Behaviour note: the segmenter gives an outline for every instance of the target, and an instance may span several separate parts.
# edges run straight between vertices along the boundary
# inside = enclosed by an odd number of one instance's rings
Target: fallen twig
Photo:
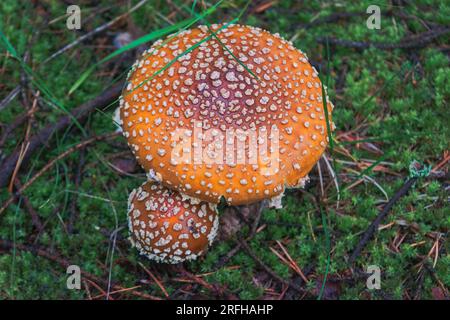
[[[378,229],[378,227],[381,222],[387,215],[396,202],[403,196],[406,195],[409,190],[414,184],[417,181],[417,177],[413,177],[408,179],[405,183],[389,201],[383,208],[376,218],[370,225],[364,233],[355,249],[350,257],[349,262],[350,266],[360,254],[362,250]]]
[[[163,285],[153,273],[148,269],[140,262],[137,263],[144,269],[144,270],[152,279],[158,286],[161,290],[167,299],[168,297],[169,299],[169,295],[167,291]]]
[[[232,293],[228,291],[226,287],[223,287],[218,284],[211,284],[197,275],[193,274],[187,270],[185,268],[182,264],[176,267],[180,273],[185,276],[191,281],[196,284],[197,284],[214,293],[219,297],[223,297],[229,299],[231,298],[234,299],[236,298]]]
[[[383,50],[406,49],[423,48],[437,38],[450,33],[450,28],[446,27],[440,27],[409,37],[404,38],[400,42],[396,43],[371,42],[355,41],[332,38],[318,38],[317,41],[323,44],[329,43],[327,44],[359,49],[367,49],[372,47]]]
[[[34,208],[33,207],[30,201],[26,196],[22,195],[19,195],[22,197],[24,204],[25,207],[29,213],[30,214],[32,223],[38,232],[38,233],[42,231],[44,227],[40,219],[38,214]],[[15,179],[14,184],[17,189],[20,189],[22,186],[18,179]]]
[[[81,142],[74,146],[68,149],[49,162],[38,172],[24,184],[4,203],[0,209],[0,214],[4,212],[6,209],[14,200],[16,196],[22,194],[24,190],[25,190],[37,179],[41,176],[47,171],[58,161],[64,158],[75,151],[82,148],[91,143],[116,136],[120,133],[117,132],[109,133],[102,135],[93,137]]]
[[[268,206],[268,202],[266,201],[261,201],[258,205],[256,215],[252,224],[250,232],[247,238],[247,241],[251,240],[256,234],[258,229],[259,223],[260,222],[263,210]],[[228,252],[225,256],[221,257],[215,265],[213,269],[218,270],[227,264],[230,259],[240,251],[241,247],[241,243],[239,242],[238,242],[235,247]],[[234,206],[233,209],[240,213],[239,207]]]
[[[6,250],[10,250],[14,248],[23,251],[27,251],[44,258],[57,263],[64,268],[74,264],[62,257],[58,254],[54,252],[50,252],[44,249],[37,247],[24,244],[16,243],[6,240],[0,239],[0,248]],[[101,283],[106,286],[107,285],[107,281],[100,278],[82,269],[81,268],[81,273],[84,277],[92,282],[96,282]],[[146,299],[155,300],[161,300],[161,298],[157,297],[141,292],[133,290],[128,290],[126,291],[132,294]],[[114,290],[124,291],[125,288],[117,285],[113,285]]]
[[[46,59],[42,64],[45,64],[63,53],[79,44],[85,40],[99,33],[104,31],[109,28],[116,23],[136,10],[149,0],[142,0],[134,6],[129,10],[123,14],[104,24],[85,34],[81,36],[73,42],[63,47]]]
[[[302,294],[306,293],[307,291],[294,283],[291,281],[285,280],[263,262],[253,251],[248,244],[244,239],[241,239],[237,242],[240,243],[242,248],[246,251],[249,256],[252,257],[255,262],[267,273],[272,277],[281,283],[293,289]]]
[[[71,116],[67,115],[63,116],[55,123],[50,124],[41,130],[36,134],[30,137],[28,146],[25,153],[21,153],[20,147],[17,149],[3,161],[0,167],[0,188],[5,187],[9,182],[10,178],[21,155],[22,166],[29,160],[34,152],[40,147],[47,144],[52,137],[54,133],[66,128],[73,122],[73,119],[80,120],[86,117],[91,112],[97,108],[107,105],[115,100],[119,96],[122,89],[122,82],[115,85],[104,91],[97,97],[92,100],[85,103],[76,108],[71,112]]]
[[[29,146],[29,141],[31,129],[31,125],[34,119],[34,113],[36,110],[37,104],[37,100],[40,94],[39,90],[35,96],[31,109],[29,111],[29,119],[25,134],[25,136],[24,140],[21,145],[20,152],[19,161],[17,162],[12,174],[11,180],[8,189],[11,193],[12,192],[13,186],[15,179],[16,175],[18,172],[22,163],[24,153],[25,154],[26,153]]]
[[[1,101],[0,102],[0,111],[6,107],[17,95],[21,91],[21,87],[22,86],[18,85]]]

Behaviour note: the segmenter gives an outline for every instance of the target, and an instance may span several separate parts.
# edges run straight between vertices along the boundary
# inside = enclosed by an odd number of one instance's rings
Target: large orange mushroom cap
[[[214,204],[202,202],[198,203],[192,203],[191,199],[184,199],[178,192],[170,190],[154,182],[148,181],[138,188],[132,191],[128,201],[128,219],[132,242],[140,253],[155,261],[175,264],[188,260],[193,260],[206,251],[216,236],[218,227],[218,213]]]
[[[220,43],[205,26],[181,32],[162,41],[157,42],[134,64],[120,102],[120,115],[124,134],[138,161],[151,177],[186,195],[217,204],[222,196],[230,204],[237,205],[250,203],[282,194],[286,186],[291,187],[302,185],[311,169],[324,151],[328,143],[326,119],[323,105],[322,86],[316,70],[308,62],[306,55],[278,35],[254,27],[237,25],[214,25],[210,27],[220,39]],[[333,105],[328,102],[329,121]]]

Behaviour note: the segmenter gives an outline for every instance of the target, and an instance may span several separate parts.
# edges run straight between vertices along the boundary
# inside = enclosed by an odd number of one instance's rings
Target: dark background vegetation
[[[148,1],[135,10],[131,10],[139,1],[30,1],[2,0],[0,4],[0,27],[2,34],[0,57],[0,178],[7,173],[5,162],[11,154],[20,155],[12,162],[14,171],[0,190],[0,279],[0,299],[158,299],[235,298],[250,299],[443,299],[448,296],[450,258],[448,254],[449,198],[448,190],[450,69],[449,64],[450,7],[446,1],[275,1],[251,1],[239,22],[277,32],[303,50],[328,84],[330,97],[336,106],[333,116],[337,129],[334,133],[334,145],[311,173],[311,181],[304,190],[288,190],[282,210],[266,209],[259,216],[257,206],[222,210],[222,233],[207,254],[197,261],[177,266],[155,264],[139,256],[127,240],[126,209],[128,193],[143,182],[144,174],[135,162],[123,137],[110,134],[116,129],[111,119],[117,91],[104,91],[124,82],[124,77],[139,51],[152,43],[125,52],[98,66],[74,92],[69,91],[84,72],[123,44],[191,17],[192,0]],[[362,236],[386,204],[407,181],[411,163],[415,160],[433,169],[429,175],[418,179],[407,193],[402,194],[376,228],[373,236],[354,258],[350,259]],[[247,1],[225,0],[214,13],[205,18],[210,22],[227,22],[238,16]],[[55,128],[69,112],[89,101],[98,101],[77,121],[71,118],[48,138],[32,140],[45,127]],[[74,32],[66,28],[66,7],[75,2],[82,8],[82,29]],[[66,285],[66,267],[70,264],[79,265],[83,271],[81,290],[67,290]],[[381,268],[381,290],[367,290],[365,270],[371,264]],[[368,30],[366,8],[372,4],[381,6],[381,30]],[[198,1],[195,10],[199,12],[214,5],[214,1]],[[32,154],[20,161],[31,141],[35,141]],[[101,30],[81,42],[80,37],[102,26]],[[47,60],[50,56],[72,43],[76,45]]]

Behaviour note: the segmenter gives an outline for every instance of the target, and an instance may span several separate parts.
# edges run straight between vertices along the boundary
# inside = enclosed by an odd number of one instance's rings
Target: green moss
[[[449,149],[448,105],[450,97],[450,69],[447,55],[437,47],[450,39],[443,37],[422,50],[386,50],[370,49],[362,51],[331,45],[329,67],[323,44],[318,44],[317,38],[327,36],[349,40],[395,43],[412,32],[418,33],[426,31],[417,18],[403,22],[397,17],[385,17],[383,11],[393,8],[382,2],[382,30],[366,29],[364,14],[330,23],[320,24],[305,30],[298,27],[337,12],[364,13],[371,1],[336,2],[309,1],[307,6],[299,1],[279,1],[263,12],[247,14],[242,22],[280,33],[309,55],[324,76],[329,73],[329,94],[336,107],[332,116],[338,132],[364,132],[364,138],[375,138],[374,142],[383,154],[370,152],[354,144],[339,141],[355,159],[380,159],[389,163],[384,167],[397,175],[372,170],[367,172],[391,198],[407,178],[410,161],[417,160],[434,165],[442,161],[444,152]],[[184,284],[171,279],[180,275],[138,256],[127,240],[126,218],[127,194],[141,183],[143,177],[122,175],[108,166],[109,156],[127,149],[122,138],[113,142],[98,142],[86,149],[83,175],[78,189],[74,183],[74,169],[79,160],[79,153],[74,153],[62,160],[29,187],[24,193],[46,227],[38,238],[23,203],[14,203],[0,217],[0,238],[19,243],[32,243],[59,253],[84,270],[104,279],[109,277],[110,240],[108,236],[117,226],[122,227],[114,252],[111,279],[125,288],[142,285],[142,292],[161,296],[161,291],[155,283],[143,284],[142,280],[147,278],[137,263],[141,262],[158,271],[168,292],[173,293]],[[362,299],[405,298],[405,292],[415,293],[417,264],[427,256],[434,243],[432,235],[446,236],[450,225],[446,185],[439,181],[424,179],[418,181],[410,194],[400,199],[382,224],[388,226],[378,232],[361,253],[355,265],[362,269],[372,264],[380,266],[382,273],[382,288],[381,292],[366,290],[365,279],[341,283],[340,299]],[[64,18],[43,29],[44,19],[29,5],[10,0],[0,2],[0,28],[21,56],[25,53],[32,31],[42,29],[38,40],[30,48],[31,60],[29,64],[65,109],[70,110],[100,93],[113,80],[106,76],[116,64],[103,65],[72,95],[68,95],[69,89],[85,70],[114,49],[99,46],[104,39],[109,45],[115,32],[126,30],[122,25],[72,49],[46,64],[41,63],[63,46],[75,40],[81,34],[65,29]],[[285,280],[297,275],[268,248],[277,248],[276,240],[281,241],[291,257],[302,269],[313,265],[311,279],[305,288],[315,290],[326,269],[328,255],[322,217],[308,196],[290,190],[284,200],[284,208],[265,210],[260,223],[265,226],[249,243],[256,256]],[[347,189],[363,169],[336,161],[341,187],[339,208],[333,185],[326,186],[326,213],[331,243],[330,275],[345,274],[348,270],[348,258],[362,234],[377,215],[385,197],[378,187],[367,181]],[[66,272],[59,264],[29,252],[16,249],[0,256],[0,298],[86,299],[86,290],[66,290]],[[225,266],[215,270],[218,261],[237,245],[232,240],[215,243],[204,257],[185,266],[194,274],[206,273],[204,280],[224,287],[241,299],[257,299],[267,295],[263,279],[267,276],[249,255],[240,250]],[[165,17],[175,22],[187,18],[161,1],[151,2],[132,13],[129,19],[140,34],[168,26]],[[58,154],[84,139],[78,129],[58,133],[54,149],[42,148],[19,174],[22,184]],[[408,14],[442,25],[449,25],[450,7],[442,1],[422,1],[403,7]],[[86,5],[82,10],[86,20],[82,32],[94,29],[124,12],[125,8],[102,1],[107,10],[95,15],[98,4]],[[0,96],[4,97],[21,81],[19,63],[2,53],[0,57]],[[100,134],[114,130],[111,118],[115,105],[104,112],[95,112],[83,126],[89,134]],[[55,122],[65,111],[50,104],[45,96],[36,115],[33,131]],[[450,258],[445,247],[433,269],[436,277],[446,286],[450,286]],[[229,20],[247,1],[226,1],[217,14],[207,18],[210,22]],[[0,113],[0,123],[9,124],[25,110],[17,98]],[[9,154],[23,140],[24,128],[20,126],[3,146],[2,153]],[[426,272],[422,290],[422,298],[432,298],[431,289],[438,286],[434,277]],[[52,20],[65,14],[65,3],[52,1],[47,3]],[[75,195],[76,218],[73,235],[68,233],[66,227],[71,215],[71,204]],[[307,192],[320,195],[316,170]],[[0,204],[11,196],[6,190],[0,190]],[[406,235],[404,240],[395,251],[393,246],[399,235]],[[337,160],[354,161],[336,151],[333,155]],[[118,62],[118,74],[127,70]],[[435,263],[432,256],[425,261],[431,266]],[[250,228],[244,227],[241,231],[246,236]],[[201,288],[202,293],[208,295],[208,290]]]

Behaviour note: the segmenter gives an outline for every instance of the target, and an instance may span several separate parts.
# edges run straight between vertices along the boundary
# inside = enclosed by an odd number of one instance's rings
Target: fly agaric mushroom
[[[128,77],[128,83],[120,100],[120,115],[123,132],[137,159],[150,177],[185,195],[217,204],[223,196],[230,205],[247,204],[282,195],[286,187],[302,186],[307,179],[307,175],[324,151],[328,143],[326,117],[323,104],[322,85],[317,72],[308,62],[306,55],[278,35],[251,26],[231,25],[212,25],[209,30],[205,25],[170,36],[166,41],[159,40],[135,63]],[[327,102],[330,122],[333,104]],[[181,143],[186,138],[191,140],[186,144]]]
[[[188,260],[194,260],[205,251],[215,238],[218,226],[218,216],[215,204],[202,202],[193,204],[189,199],[183,199],[178,192],[170,190],[159,184],[149,181],[131,192],[128,202],[128,219],[132,242],[138,250],[152,260],[174,264]]]

